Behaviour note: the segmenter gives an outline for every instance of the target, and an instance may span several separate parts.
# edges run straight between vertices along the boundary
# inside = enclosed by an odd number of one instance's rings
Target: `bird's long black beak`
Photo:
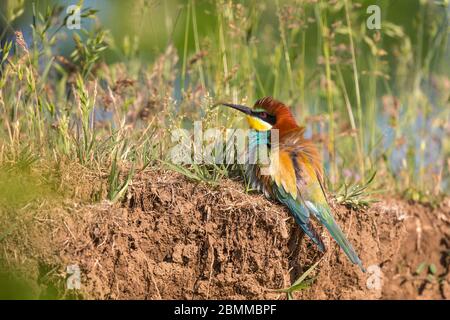
[[[214,106],[222,105],[225,106],[238,110],[248,115],[251,115],[252,113],[252,109],[246,106],[234,104],[219,102],[220,103],[216,103]]]

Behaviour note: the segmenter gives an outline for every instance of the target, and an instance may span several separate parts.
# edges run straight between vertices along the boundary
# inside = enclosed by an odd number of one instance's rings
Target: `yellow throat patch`
[[[271,129],[273,127],[270,124],[256,117],[251,116],[247,116],[247,120],[251,128],[258,131],[266,131]]]

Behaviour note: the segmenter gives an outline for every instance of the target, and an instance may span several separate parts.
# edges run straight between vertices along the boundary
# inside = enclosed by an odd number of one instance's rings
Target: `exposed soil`
[[[64,279],[66,265],[77,264],[81,269],[81,294],[84,298],[119,299],[284,299],[285,295],[268,290],[287,287],[315,262],[322,259],[313,275],[315,280],[310,287],[293,295],[299,299],[450,299],[449,275],[450,247],[450,198],[443,201],[437,209],[396,199],[384,199],[367,210],[358,212],[339,206],[333,206],[336,217],[356,249],[369,272],[363,273],[350,263],[326,231],[322,232],[328,250],[323,256],[299,230],[286,210],[257,194],[246,194],[241,183],[228,180],[215,189],[208,185],[194,183],[175,173],[149,170],[136,177],[123,203],[113,205],[108,203],[91,206],[68,205],[33,215],[20,231],[10,235],[3,243],[3,256],[10,264],[27,263],[34,268],[34,275],[38,280],[52,272]],[[432,277],[428,267],[417,276],[415,272],[421,263],[436,265],[436,271]],[[377,274],[382,276],[378,287]],[[39,281],[41,287],[46,281]]]

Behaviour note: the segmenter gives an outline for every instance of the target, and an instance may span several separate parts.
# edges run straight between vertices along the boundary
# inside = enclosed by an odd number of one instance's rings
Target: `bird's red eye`
[[[267,118],[268,114],[267,116],[267,113],[263,112],[261,114],[260,112],[260,117],[263,118]]]

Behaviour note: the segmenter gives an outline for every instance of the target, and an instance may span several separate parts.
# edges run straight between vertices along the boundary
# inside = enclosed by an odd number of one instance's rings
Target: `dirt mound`
[[[440,208],[434,209],[388,198],[363,213],[334,206],[337,219],[362,259],[369,272],[365,274],[351,264],[325,230],[321,229],[328,250],[323,256],[299,230],[286,210],[259,195],[243,193],[243,184],[227,180],[217,188],[191,182],[184,177],[171,172],[147,170],[136,177],[123,203],[114,205],[106,203],[98,205],[55,209],[50,215],[51,223],[34,224],[32,234],[41,234],[41,241],[22,243],[9,242],[10,246],[33,259],[57,267],[59,274],[63,274],[67,265],[77,264],[81,270],[82,295],[86,298],[140,299],[277,299],[285,296],[267,289],[287,287],[316,261],[322,259],[314,274],[315,280],[309,288],[295,294],[295,298],[306,299],[449,298],[450,201],[443,202]],[[416,268],[423,263],[434,272],[415,275]]]

